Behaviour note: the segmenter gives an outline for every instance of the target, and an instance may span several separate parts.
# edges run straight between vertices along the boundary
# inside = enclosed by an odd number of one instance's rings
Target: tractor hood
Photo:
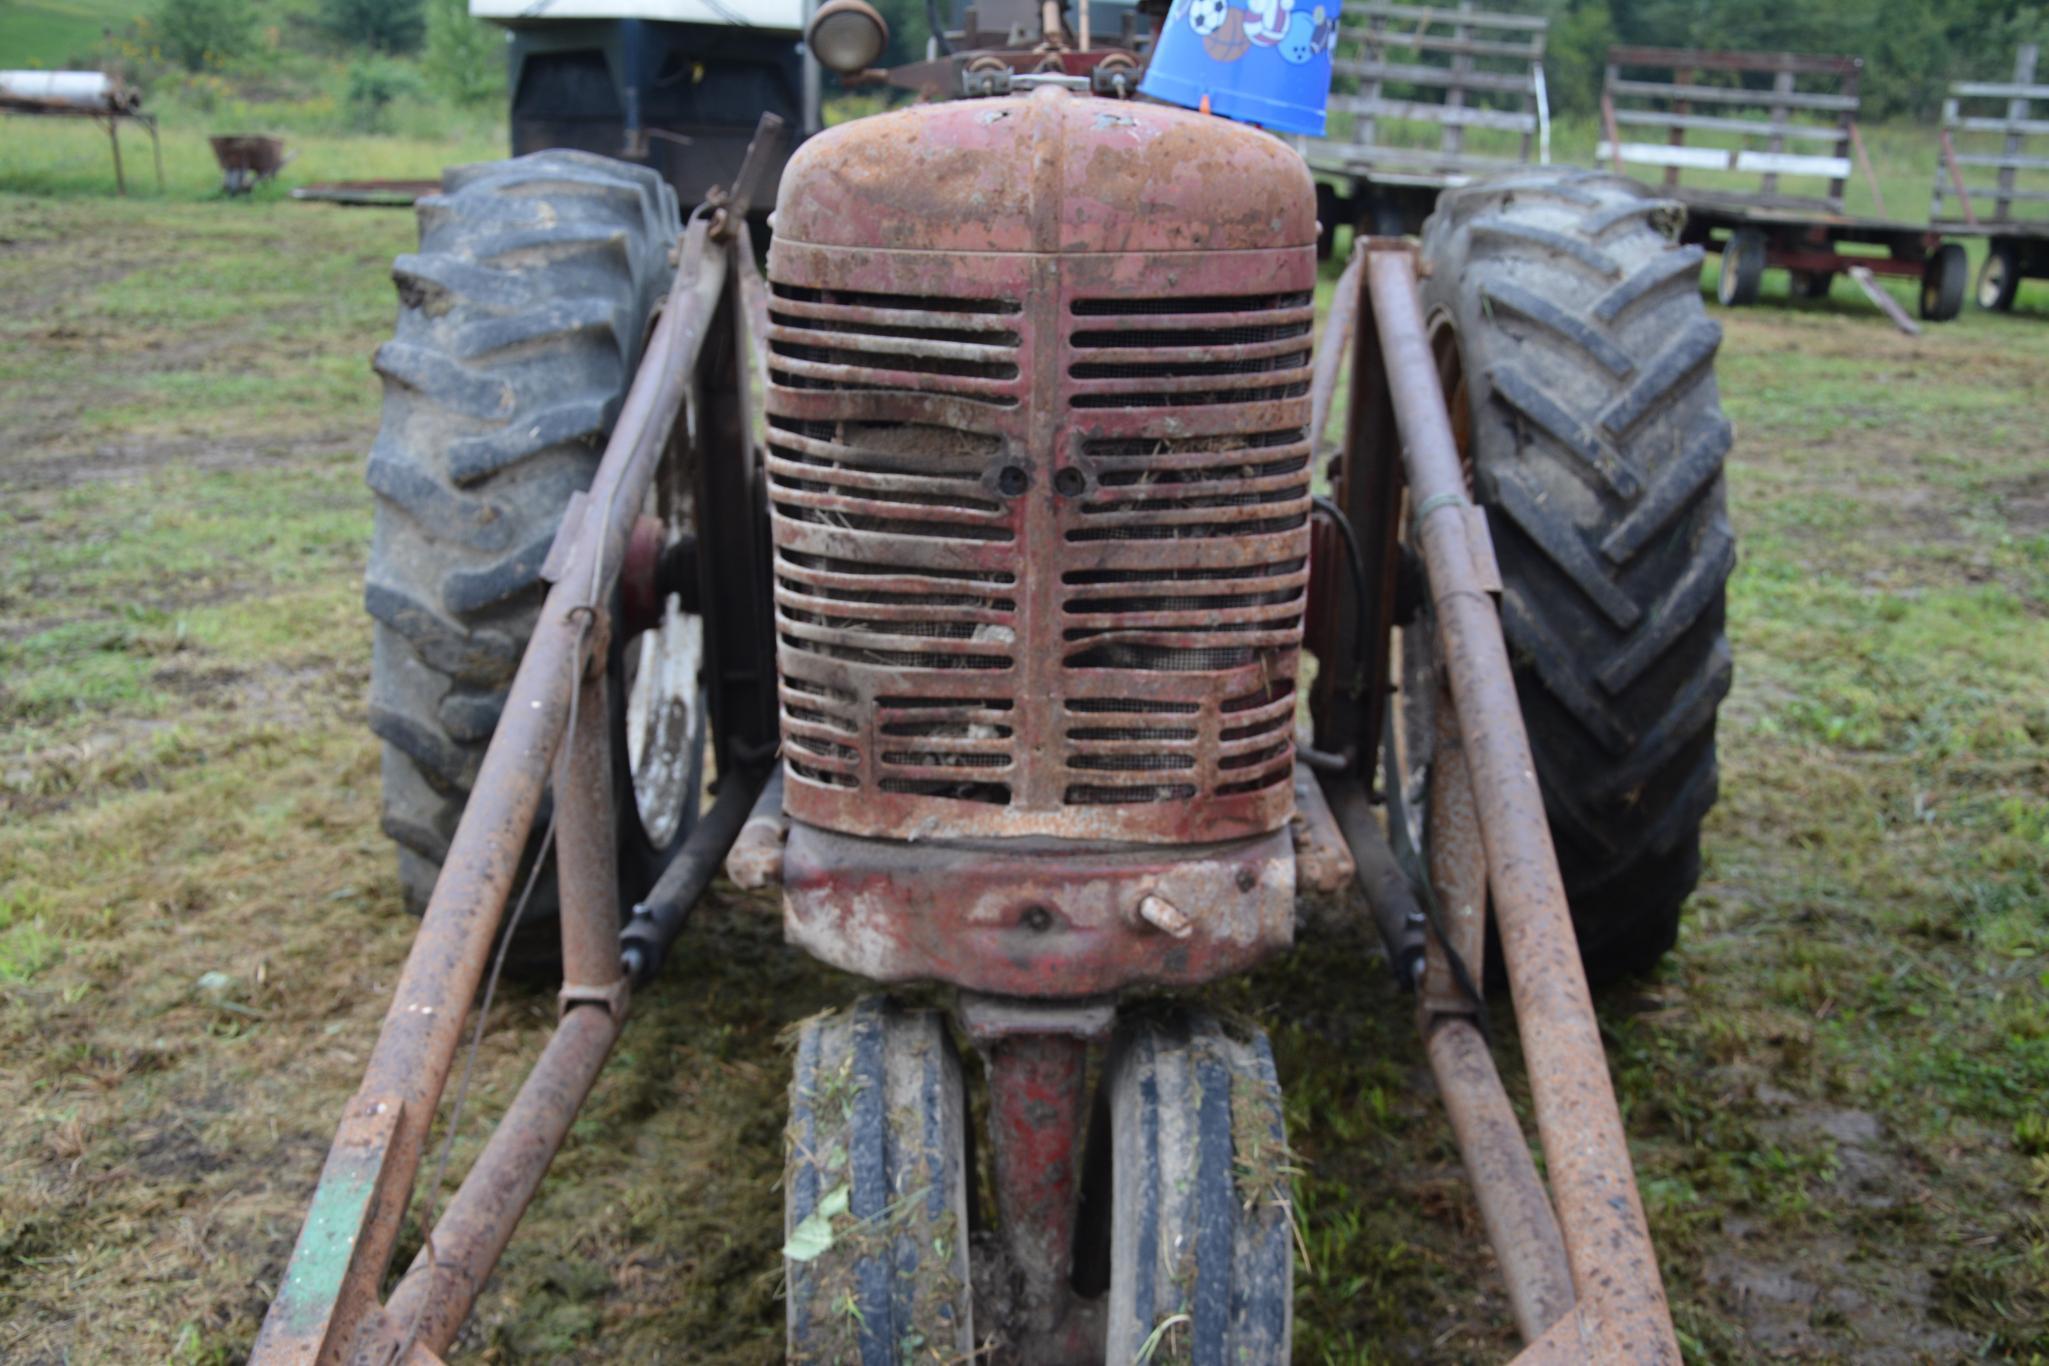
[[[810,140],[790,159],[773,224],[778,238],[820,246],[1009,253],[1106,253],[1273,249],[1314,244],[1316,233],[1312,176],[1298,153],[1270,134],[1221,119],[1164,106],[1075,95],[1056,87],[1024,95],[917,106],[844,124]]]

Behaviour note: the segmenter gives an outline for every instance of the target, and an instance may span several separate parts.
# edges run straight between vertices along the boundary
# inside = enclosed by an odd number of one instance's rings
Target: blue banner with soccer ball
[[[1208,107],[1212,113],[1282,132],[1322,136],[1338,26],[1338,0],[1174,0],[1140,88],[1142,94],[1188,108]]]

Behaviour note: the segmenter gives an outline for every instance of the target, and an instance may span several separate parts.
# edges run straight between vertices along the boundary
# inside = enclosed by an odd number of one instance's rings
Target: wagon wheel
[[[1829,298],[1837,272],[1826,270],[1794,270],[1789,275],[1789,295],[1795,299],[1807,301],[1819,301]]]
[[[1755,303],[1760,295],[1762,278],[1766,263],[1767,244],[1763,234],[1753,229],[1740,229],[1731,235],[1722,251],[1716,290],[1718,302],[1727,307],[1747,306]]]
[[[1593,173],[1534,172],[1446,193],[1424,233],[1426,323],[1475,499],[1485,510],[1504,585],[1501,610],[1525,721],[1586,969],[1595,981],[1648,967],[1673,943],[1681,906],[1699,877],[1699,826],[1716,797],[1715,712],[1732,676],[1723,627],[1723,584],[1735,561],[1720,473],[1732,430],[1721,414],[1711,365],[1721,329],[1706,317],[1697,291],[1701,248],[1676,244],[1665,232],[1661,203],[1630,181]],[[1429,714],[1435,659],[1427,602],[1402,636],[1387,788],[1413,836],[1429,784]]]
[[[399,878],[410,910],[424,909],[545,594],[540,569],[571,496],[589,485],[671,274],[668,253],[679,229],[674,193],[651,171],[579,152],[556,151],[446,171],[441,194],[420,201],[421,249],[394,264],[400,310],[394,338],[376,353],[385,408],[366,474],[377,500],[364,602],[375,621],[369,723],[383,743],[383,826],[398,849]],[[623,894],[638,895],[696,819],[705,730],[698,681],[704,650],[702,629],[667,603],[657,628],[635,639],[615,631],[609,671]],[[543,870],[517,929],[515,957],[538,964],[555,959],[558,905],[552,874]],[[647,506],[675,542],[692,528],[688,480],[672,459],[659,472]],[[522,886],[541,843],[538,828],[514,886]]]
[[[1976,300],[1980,309],[1999,312],[2011,311],[2022,279],[2020,249],[2012,241],[1994,241],[1977,277]]]
[[[1924,267],[1919,305],[1922,318],[1929,321],[1951,321],[1960,314],[1969,285],[1970,276],[1966,252],[1960,243],[1944,243],[1929,257]]]

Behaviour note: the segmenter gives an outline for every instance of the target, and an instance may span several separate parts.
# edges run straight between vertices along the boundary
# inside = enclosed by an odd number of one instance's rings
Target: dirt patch
[[[1759,1135],[1783,1144],[1813,1144],[1818,1141],[1833,1146],[1837,1173],[1833,1186],[1845,1199],[1868,1208],[1893,1208],[1920,1184],[1910,1164],[1886,1140],[1881,1120],[1868,1112],[1804,1102],[1767,1084],[1758,1086],[1758,1101],[1785,1113],[1757,1124]]]
[[[307,455],[357,451],[366,443],[367,433],[351,429],[330,429],[315,433],[248,444],[223,444],[213,441],[172,439],[101,445],[90,450],[0,464],[0,491],[16,493],[67,488],[87,483],[135,480],[170,467],[202,472],[233,471],[271,468],[284,461]]]
[[[0,812],[20,821],[62,813],[81,800],[95,800],[109,791],[137,792],[151,789],[180,771],[212,762],[250,732],[277,734],[336,724],[356,730],[366,725],[367,661],[329,660],[306,664],[244,669],[225,666],[177,665],[155,670],[152,681],[194,704],[171,718],[107,717],[76,739],[8,755],[0,773]]]
[[[173,1114],[134,1137],[133,1165],[147,1178],[166,1181],[191,1181],[206,1177],[229,1166],[232,1159],[207,1144],[189,1118]]]
[[[173,665],[155,670],[150,677],[154,685],[181,697],[202,701],[218,700],[225,691],[249,676],[246,670],[228,666],[194,667]]]
[[[1925,1363],[1963,1360],[1975,1354],[1976,1340],[1933,1319],[1933,1276],[1928,1272],[1870,1263],[1856,1241],[1821,1236],[1792,1246],[1760,1222],[1730,1219],[1721,1227],[1727,1247],[1710,1258],[1703,1278],[1739,1328],[1738,1336],[1761,1357],[1856,1361],[1863,1363]]]
[[[1988,502],[2015,536],[2027,537],[2049,533],[2049,470],[2017,479],[1996,481],[1985,486]]]

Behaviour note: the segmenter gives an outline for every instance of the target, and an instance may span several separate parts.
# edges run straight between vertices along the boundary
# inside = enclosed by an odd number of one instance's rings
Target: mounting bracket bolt
[[[1185,913],[1171,903],[1154,894],[1147,894],[1138,904],[1138,915],[1145,922],[1177,939],[1186,939],[1193,934],[1194,924]]]

